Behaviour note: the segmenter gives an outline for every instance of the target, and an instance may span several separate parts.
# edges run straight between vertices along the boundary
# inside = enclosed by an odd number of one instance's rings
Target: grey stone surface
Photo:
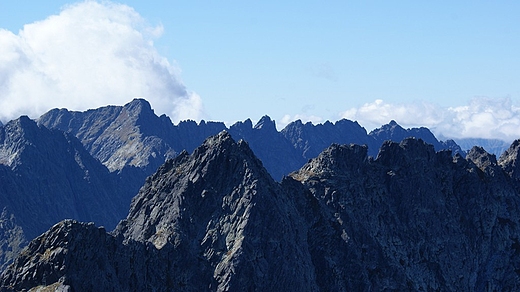
[[[409,137],[400,143],[384,142],[376,158],[369,157],[367,146],[334,144],[279,183],[274,182],[245,141],[235,142],[228,133],[223,132],[208,139],[190,155],[186,151],[161,166],[146,182],[132,202],[129,214],[111,234],[90,224],[68,221],[61,222],[36,239],[0,277],[0,291],[14,291],[39,287],[69,289],[73,291],[103,290],[108,291],[516,291],[520,289],[520,228],[518,182],[514,177],[518,142],[500,160],[476,146],[469,152],[467,158],[444,151],[436,152],[433,146]]]
[[[185,152],[162,166],[147,182],[133,201],[128,217],[120,223],[112,236],[90,224],[67,221],[57,224],[49,231],[32,242],[26,251],[2,275],[2,288],[7,291],[59,284],[69,286],[75,291],[99,290],[112,291],[253,291],[297,290],[317,291],[314,272],[306,242],[305,224],[289,196],[270,176],[245,142],[235,143],[227,132],[223,132],[209,139],[190,156]]]
[[[519,289],[520,246],[518,242],[519,234],[519,197],[505,172],[498,166],[495,158],[480,148],[474,148],[468,155],[468,160],[456,155],[453,159],[448,151],[435,152],[433,147],[415,139],[407,139],[400,143],[388,142],[384,144],[375,160],[367,159],[366,148],[358,146],[333,145],[290,177],[302,184],[339,224],[353,254],[349,259],[360,265],[356,271],[362,275],[358,278],[338,276],[335,281],[349,285],[357,285],[356,290],[435,291],[515,291]],[[327,265],[336,269],[338,275],[347,275],[352,271],[347,263],[332,255]],[[354,279],[364,279],[356,284],[351,284]],[[324,291],[331,287],[319,285]]]

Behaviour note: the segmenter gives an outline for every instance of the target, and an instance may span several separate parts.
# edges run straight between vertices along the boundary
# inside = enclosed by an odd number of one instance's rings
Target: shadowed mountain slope
[[[290,177],[301,183],[300,189],[309,191],[329,215],[337,221],[342,231],[336,231],[335,237],[342,235],[349,243],[349,248],[341,249],[333,248],[319,250],[319,254],[334,254],[322,269],[316,269],[324,273],[316,279],[326,279],[327,274],[339,275],[328,281],[346,286],[355,280],[344,276],[352,272],[352,265],[360,265],[356,270],[363,282],[355,290],[433,291],[483,291],[487,290],[510,291],[519,289],[520,255],[519,243],[520,229],[520,201],[516,184],[511,182],[511,177],[497,163],[496,159],[481,148],[474,147],[465,159],[457,154],[453,159],[450,153],[445,151],[435,152],[433,146],[416,139],[405,139],[401,143],[385,142],[375,160],[368,158],[366,148],[355,145],[333,145]],[[334,233],[327,232],[321,237],[334,238]],[[307,220],[316,220],[314,215]],[[354,255],[347,256],[348,251]]]
[[[113,228],[124,215],[128,207],[122,187],[117,187],[117,181],[100,162],[91,157],[75,137],[57,130],[50,130],[23,116],[10,122],[0,129],[0,205],[2,209],[0,220],[0,239],[2,246],[0,253],[0,262],[3,264],[8,261],[11,253],[15,253],[24,244],[26,239],[33,239],[51,226],[65,218],[72,218],[85,221],[94,221],[98,224]]]
[[[174,157],[185,149],[190,153],[208,137],[226,129],[236,140],[245,139],[255,153],[262,161],[269,172],[277,181],[290,172],[298,169],[309,159],[313,158],[333,143],[344,144],[354,143],[368,146],[370,156],[375,156],[382,143],[387,140],[398,142],[408,137],[420,138],[433,145],[436,150],[451,149],[455,153],[463,151],[452,141],[439,142],[427,128],[404,129],[393,121],[367,134],[366,130],[357,123],[344,119],[334,123],[328,122],[316,125],[309,123],[304,124],[298,120],[287,125],[282,131],[278,131],[273,120],[267,116],[262,117],[254,126],[250,119],[243,122],[238,122],[227,128],[223,123],[202,121],[198,124],[193,121],[185,121],[175,125],[164,115],[158,117],[145,99],[136,99],[123,106],[109,106],[83,112],[74,112],[63,109],[54,109],[40,117],[39,122],[49,128],[61,130],[73,134],[84,144],[86,149],[112,171],[121,173],[122,181],[132,185],[135,193],[142,184],[147,176],[152,174],[166,159]]]
[[[61,223],[33,242],[13,266],[3,273],[3,290],[29,288],[42,285],[69,286],[76,291],[83,290],[140,291],[146,290],[161,291],[231,291],[316,290],[313,268],[307,250],[304,225],[291,199],[270,176],[245,142],[235,143],[227,132],[223,132],[205,141],[191,156],[184,152],[176,158],[165,163],[146,183],[134,199],[127,219],[121,222],[112,236],[89,225],[68,221]],[[75,253],[83,259],[83,263],[79,263],[71,253]]]
[[[17,260],[0,277],[1,291],[12,291],[37,287],[82,290],[139,291],[261,291],[272,290],[295,291],[486,291],[514,291],[520,289],[520,204],[516,164],[519,143],[514,144],[499,161],[481,148],[473,147],[466,158],[443,151],[436,152],[433,146],[417,139],[408,138],[399,143],[385,141],[375,159],[369,156],[367,146],[334,144],[279,183],[274,181],[244,141],[236,142],[225,131],[207,140],[191,154],[184,152],[164,164],[147,181],[133,201],[129,213],[112,234],[88,224],[69,221],[61,222],[32,242]]]

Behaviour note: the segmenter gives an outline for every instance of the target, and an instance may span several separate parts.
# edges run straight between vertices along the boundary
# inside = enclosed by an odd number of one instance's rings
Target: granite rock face
[[[146,183],[133,201],[128,217],[120,223],[111,236],[91,225],[68,221],[59,224],[31,243],[27,250],[2,275],[2,289],[7,291],[49,286],[68,287],[74,291],[93,290],[124,291],[253,291],[296,290],[317,291],[314,272],[306,242],[306,226],[289,195],[270,176],[245,142],[234,142],[228,133],[224,132],[205,141],[191,156],[185,151],[176,158],[165,163]]]
[[[338,276],[334,282],[354,286],[356,290],[433,291],[513,291],[520,289],[519,209],[520,200],[513,184],[509,183],[509,177],[497,163],[495,158],[480,148],[474,148],[465,159],[458,155],[452,158],[451,153],[445,151],[435,152],[433,146],[416,139],[405,139],[400,143],[388,142],[384,144],[375,160],[367,158],[367,148],[354,145],[333,145],[297,172],[292,174],[291,178],[301,183],[330,215],[335,217],[348,244],[348,250],[355,255],[348,257],[347,264],[335,256],[327,263],[329,271],[337,270],[336,275],[349,275],[352,265],[358,264],[361,281],[356,284],[352,283],[356,278]],[[326,233],[325,237],[333,237],[333,233]]]
[[[121,235],[127,240],[151,243],[159,250],[168,245],[182,253],[182,261],[177,264],[185,267],[186,286],[203,288],[218,291],[237,291],[260,290],[265,291],[295,289],[314,289],[314,274],[305,243],[305,228],[291,199],[269,175],[244,141],[236,143],[226,131],[207,140],[190,155],[185,152],[175,159],[166,163],[152,176],[134,199],[128,216],[116,229],[115,234]]]
[[[245,141],[235,142],[228,133],[223,132],[207,140],[191,154],[184,152],[164,164],[147,181],[133,201],[128,215],[111,235],[91,224],[63,221],[33,241],[17,260],[0,276],[0,291],[15,291],[37,287],[67,291],[99,290],[116,291],[432,291],[515,291],[520,289],[520,227],[518,182],[514,177],[518,145],[514,144],[503,158],[499,159],[477,147],[472,149],[465,158],[447,151],[435,151],[433,146],[417,139],[408,138],[399,143],[386,141],[375,158],[369,156],[367,146],[334,144],[279,183],[273,180]]]

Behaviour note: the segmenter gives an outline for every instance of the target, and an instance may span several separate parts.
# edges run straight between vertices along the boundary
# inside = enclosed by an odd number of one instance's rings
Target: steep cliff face
[[[236,143],[226,131],[208,139],[190,155],[186,151],[162,166],[147,181],[133,201],[128,215],[111,235],[93,225],[71,221],[61,222],[33,241],[17,260],[0,275],[0,290],[7,291],[36,288],[71,290],[148,291],[383,291],[515,291],[520,289],[520,201],[515,167],[518,143],[514,143],[500,160],[476,146],[464,157],[445,151],[436,152],[433,146],[409,137],[400,143],[385,141],[375,159],[369,156],[367,146],[334,144],[279,183],[274,182],[244,140]],[[5,224],[12,222],[2,215]]]
[[[207,140],[190,155],[185,152],[164,164],[146,183],[133,201],[128,217],[120,223],[113,235],[108,235],[90,225],[68,221],[59,224],[33,242],[17,261],[3,273],[1,282],[4,291],[17,290],[40,286],[70,288],[76,291],[87,289],[117,291],[206,291],[254,291],[295,290],[316,291],[315,275],[306,240],[306,225],[297,211],[292,198],[271,178],[245,142],[235,143],[227,132],[223,132]]]
[[[49,130],[26,117],[22,117],[8,123],[0,129],[0,204],[2,211],[0,229],[0,241],[2,245],[0,256],[0,267],[25,243],[25,239],[32,239],[46,230],[52,225],[65,218],[73,218],[85,221],[94,221],[98,224],[113,228],[124,215],[128,205],[123,204],[122,194],[116,186],[116,181],[104,166],[90,156],[76,138],[59,131]]]
[[[435,152],[433,146],[425,144],[421,140],[407,139],[400,143],[388,142],[384,144],[375,160],[368,159],[366,148],[354,145],[333,145],[297,172],[291,175],[292,179],[301,182],[303,189],[308,189],[329,215],[335,218],[353,255],[348,259],[355,263],[344,262],[334,255],[324,268],[329,271],[338,270],[337,275],[348,275],[352,264],[359,263],[358,273],[363,280],[358,289],[425,291],[434,290],[451,291],[518,290],[520,259],[518,239],[520,234],[519,198],[504,171],[497,165],[496,158],[477,147],[469,152],[467,160],[457,155],[453,159],[448,151]],[[334,281],[351,285],[353,278],[338,276]],[[334,233],[327,232],[326,236],[334,237]],[[324,253],[339,253],[333,249]],[[330,286],[319,285],[325,289]]]
[[[175,250],[182,251],[182,261],[177,264],[184,267],[188,287],[208,287],[212,290],[225,291],[263,290],[312,289],[314,283],[312,266],[307,251],[303,223],[287,194],[275,183],[244,141],[235,143],[227,132],[222,132],[217,136],[210,138],[190,156],[185,152],[174,160],[166,163],[147,182],[133,201],[128,217],[116,228],[116,234],[121,235],[127,240],[153,243],[156,248],[161,249],[166,245],[172,245]],[[286,265],[279,265],[280,261],[284,261]]]

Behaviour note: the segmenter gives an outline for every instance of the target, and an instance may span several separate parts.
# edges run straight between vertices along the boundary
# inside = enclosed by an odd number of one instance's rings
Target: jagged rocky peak
[[[240,128],[244,127],[248,129],[252,129],[253,127],[253,126],[252,122],[250,118],[249,118],[244,121],[239,121],[232,125],[231,128],[236,127]]]
[[[265,115],[255,124],[254,129],[260,129],[264,130],[277,131],[275,121],[270,118],[269,116]]]
[[[409,165],[419,161],[431,161],[435,156],[435,150],[432,144],[425,143],[422,139],[410,138],[406,138],[399,143],[391,141],[387,141],[383,143],[375,160],[385,165]]]
[[[172,136],[171,132],[173,125],[168,118],[156,116],[150,104],[145,99],[135,99],[123,106],[108,106],[81,112],[71,112],[64,109],[53,109],[40,117],[39,123],[47,127],[71,133],[78,138],[89,152],[112,171],[119,171],[128,166],[144,169],[148,167],[153,169],[149,173],[153,172],[158,166],[164,162],[164,158],[174,154],[166,144],[165,140]]]
[[[140,114],[145,113],[154,113],[149,102],[144,99],[140,98],[135,98],[130,102],[126,104],[122,107],[131,113]]]
[[[327,177],[338,174],[343,175],[347,172],[353,170],[357,170],[361,168],[368,162],[368,158],[367,154],[368,150],[367,146],[363,145],[363,146],[355,144],[345,145],[333,144],[322,152],[317,158],[312,159],[299,170],[291,175],[294,179],[302,181],[314,176]]]
[[[34,143],[44,143],[45,137],[42,137],[42,132],[49,132],[46,128],[40,129],[36,123],[36,122],[26,116],[22,116],[9,122],[4,127],[0,129],[0,163],[10,167],[12,167],[16,164],[21,163],[20,156],[25,148],[30,147],[35,149]]]
[[[6,124],[6,131],[10,131],[14,132],[25,133],[25,134],[30,133],[37,131],[38,127],[35,121],[29,118],[28,116],[23,115],[16,119],[11,121]]]
[[[11,259],[3,256],[9,254],[8,246],[20,246],[18,233],[23,233],[24,237],[29,240],[37,236],[57,222],[66,218],[94,221],[113,229],[126,213],[128,204],[122,200],[122,186],[118,185],[105,167],[88,153],[77,139],[71,135],[58,130],[50,130],[25,116],[9,122],[0,132],[0,209],[7,212],[1,216],[8,219],[9,224],[0,224],[0,268]]]
[[[329,250],[338,254],[328,258],[331,266],[323,265],[317,271],[332,271],[339,275],[356,275],[338,277],[338,282],[352,283],[352,279],[368,279],[359,281],[353,290],[438,291],[449,291],[518,290],[518,264],[520,260],[518,198],[517,192],[507,180],[493,166],[493,157],[477,148],[467,160],[459,156],[452,158],[449,151],[435,152],[432,146],[419,139],[407,138],[400,143],[390,142],[384,143],[377,158],[367,163],[357,163],[359,156],[344,156],[344,166],[330,177],[328,173],[314,173],[306,177],[292,176],[301,182],[330,214],[329,222],[338,222],[333,230],[343,230],[348,243],[348,248]],[[303,167],[299,174],[308,169],[325,169],[337,162],[328,155],[327,159],[313,160]],[[340,237],[327,229],[324,223],[315,218],[310,233],[323,232],[321,238]],[[471,159],[479,160],[481,165],[487,165],[482,172]],[[327,251],[328,247],[322,243],[318,252]],[[336,146],[325,151],[341,149]],[[327,289],[333,291],[348,289]]]
[[[107,253],[106,247],[112,245],[114,248],[114,239],[106,233],[104,228],[95,227],[93,223],[82,223],[72,220],[66,220],[56,224],[47,231],[32,241],[22,254],[2,274],[2,291],[28,291],[32,289],[39,289],[35,291],[83,291],[104,290],[106,283],[94,281],[90,278],[98,276],[91,271],[98,270],[107,275],[107,278],[114,278],[115,270],[106,259],[114,255]],[[74,288],[70,287],[70,282],[75,283]],[[93,258],[97,260],[90,261]]]
[[[497,163],[496,156],[493,154],[488,153],[484,148],[478,146],[474,146],[468,153],[466,157],[467,159],[472,161],[478,167],[482,169],[492,166],[493,167],[497,166]]]
[[[383,126],[370,132],[369,135],[377,141],[379,141],[380,146],[384,141],[389,140],[396,142],[399,142],[407,138],[412,137],[419,139],[421,139],[427,143],[433,145],[434,149],[438,151],[444,149],[451,150],[453,155],[458,153],[464,156],[464,153],[460,147],[452,140],[444,142],[438,140],[435,136],[429,129],[424,127],[404,129],[393,120],[388,124]]]
[[[306,252],[304,225],[299,219],[296,209],[289,197],[270,176],[244,140],[235,142],[226,130],[209,138],[190,155],[186,152],[167,162],[149,179],[132,202],[129,214],[114,232],[128,240],[153,244],[158,250],[171,249],[184,251],[183,260],[193,264],[185,269],[194,269],[193,263],[198,262],[197,271],[191,271],[194,277],[219,291],[256,289],[265,290],[314,287],[314,276],[311,261]],[[285,258],[283,266],[279,262],[281,258]]]
[[[511,145],[499,158],[498,163],[504,170],[509,176],[517,180],[520,180],[520,139],[514,141]]]
[[[387,137],[399,136],[400,137],[407,134],[407,131],[402,127],[394,120],[391,120],[388,124],[384,125],[379,128],[375,129],[370,132],[370,135],[378,137],[378,136],[383,135]]]
[[[62,222],[34,241],[22,255],[0,278],[2,289],[8,291],[37,288],[58,288],[79,291],[141,291],[145,290],[162,291],[276,291],[317,291],[314,269],[306,241],[306,227],[289,195],[271,178],[244,141],[235,142],[226,131],[208,139],[190,155],[186,152],[167,162],[148,180],[134,200],[126,220],[122,221],[112,236],[91,225],[68,221]]]
[[[252,134],[253,128],[253,124],[250,118],[247,119],[243,121],[238,121],[229,127],[229,131],[233,133],[233,135],[238,136],[248,136]]]
[[[244,180],[250,180],[251,173],[267,175],[260,161],[256,159],[247,145],[244,141],[236,143],[227,131],[223,131],[218,134],[209,138],[190,155],[186,152],[182,152],[179,156],[172,160],[167,161],[155,174],[147,179],[146,183],[133,201],[127,220],[121,223],[118,228],[118,233],[124,233],[126,237],[140,241],[151,241],[159,248],[171,239],[176,244],[182,238],[171,238],[182,227],[172,228],[175,224],[182,224],[182,210],[191,205],[195,206],[200,204],[201,209],[211,210],[215,204],[221,204],[219,196],[226,195]],[[150,207],[154,216],[150,216]]]

